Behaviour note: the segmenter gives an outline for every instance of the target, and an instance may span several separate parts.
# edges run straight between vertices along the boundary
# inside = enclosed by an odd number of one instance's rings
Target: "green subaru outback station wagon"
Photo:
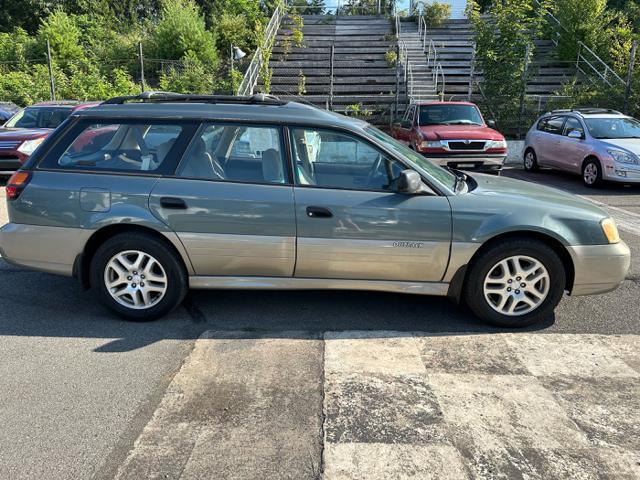
[[[149,92],[136,96],[111,99],[94,108],[76,112],[43,143],[6,187],[10,222],[0,230],[1,257],[17,265],[76,278],[114,312],[132,320],[151,320],[166,314],[181,303],[188,289],[353,289],[447,296],[465,302],[481,319],[503,326],[524,326],[550,316],[565,291],[574,296],[613,291],[626,276],[631,255],[606,212],[587,201],[553,189],[505,178],[443,169],[366,123],[308,106],[263,95],[247,97],[199,96]]]

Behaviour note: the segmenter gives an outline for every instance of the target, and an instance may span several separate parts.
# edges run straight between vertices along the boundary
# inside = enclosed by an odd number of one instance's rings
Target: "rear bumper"
[[[16,265],[60,275],[72,276],[74,263],[77,257],[83,250],[86,242],[94,231],[85,229],[6,223],[0,230],[0,252],[4,260]]]
[[[469,170],[489,172],[493,172],[500,171],[504,164],[507,154],[448,154],[435,154],[421,153],[424,157],[429,159],[440,165],[463,170]]]
[[[22,165],[22,163],[20,159],[16,157],[4,157],[0,156],[0,175],[6,175],[11,174],[18,170]]]
[[[616,289],[625,278],[630,266],[630,250],[624,242],[620,240],[618,244],[586,246],[571,246],[567,247],[573,261],[575,274],[571,295],[575,296],[605,293]]]

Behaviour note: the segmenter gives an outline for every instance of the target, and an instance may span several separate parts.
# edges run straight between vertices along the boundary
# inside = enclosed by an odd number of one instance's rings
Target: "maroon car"
[[[507,154],[507,146],[504,136],[492,128],[493,122],[486,123],[479,109],[475,104],[467,102],[424,102],[410,105],[402,119],[392,125],[392,136],[441,165],[455,168],[497,172],[501,170]]]
[[[19,168],[41,142],[74,111],[98,105],[98,103],[83,103],[75,101],[53,101],[35,104],[19,111],[0,128],[0,175],[10,174]]]

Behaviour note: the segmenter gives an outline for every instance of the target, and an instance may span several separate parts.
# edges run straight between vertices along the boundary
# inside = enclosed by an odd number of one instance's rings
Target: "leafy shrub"
[[[441,26],[451,15],[451,5],[447,3],[443,3],[436,1],[431,2],[422,2],[422,15],[425,21],[428,26],[437,27]]]
[[[387,63],[387,65],[391,68],[395,67],[397,64],[397,52],[394,50],[390,50],[385,53],[385,59]]]

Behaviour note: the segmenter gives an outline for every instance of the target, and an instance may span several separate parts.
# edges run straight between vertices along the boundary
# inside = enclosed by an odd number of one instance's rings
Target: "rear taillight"
[[[29,182],[31,178],[31,173],[26,171],[18,171],[12,175],[7,183],[6,188],[6,196],[7,200],[16,200]]]

